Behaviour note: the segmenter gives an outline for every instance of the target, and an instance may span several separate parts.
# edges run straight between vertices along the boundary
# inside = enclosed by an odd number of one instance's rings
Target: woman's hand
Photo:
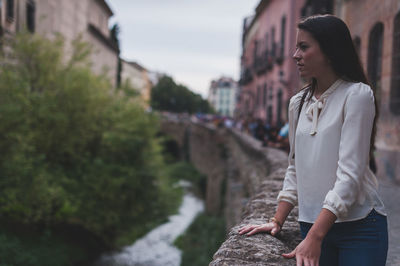
[[[321,245],[322,241],[316,239],[312,239],[307,237],[291,252],[286,254],[282,254],[282,256],[288,259],[294,258],[295,256],[296,260],[296,265],[299,266],[319,266],[319,260],[321,252]]]
[[[246,235],[249,236],[254,234],[263,232],[270,233],[274,236],[281,231],[281,229],[279,225],[277,223],[273,222],[270,222],[266,223],[258,225],[248,225],[243,227],[239,229],[239,234],[241,235],[247,233]]]

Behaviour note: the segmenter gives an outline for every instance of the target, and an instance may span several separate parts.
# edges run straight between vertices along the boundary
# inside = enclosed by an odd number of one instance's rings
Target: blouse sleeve
[[[285,201],[290,203],[295,206],[297,205],[297,184],[295,164],[294,154],[295,148],[295,134],[297,122],[297,117],[299,109],[299,105],[301,97],[300,92],[294,96],[290,100],[288,113],[289,115],[289,136],[290,150],[288,160],[288,167],[286,171],[283,185],[283,189],[279,193],[277,198],[278,202]]]
[[[349,93],[344,107],[343,122],[340,141],[338,167],[336,174],[337,178],[335,183],[333,189],[328,192],[323,203],[323,208],[330,210],[338,217],[344,218],[347,214],[350,206],[356,202],[357,198],[362,191],[363,187],[362,182],[368,164],[370,147],[370,141],[375,113],[375,109],[373,92],[369,86],[362,83],[358,83],[359,88]]]

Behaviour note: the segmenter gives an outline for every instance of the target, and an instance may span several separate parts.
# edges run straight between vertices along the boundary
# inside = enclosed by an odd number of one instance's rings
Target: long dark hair
[[[315,40],[319,43],[320,48],[323,53],[329,60],[333,71],[343,80],[354,82],[361,82],[370,86],[371,86],[366,77],[360,60],[353,43],[350,32],[346,24],[338,17],[331,15],[314,15],[305,19],[298,24],[298,29],[306,31],[312,35]],[[373,153],[375,149],[374,145],[376,133],[376,123],[378,115],[378,106],[374,92],[375,115],[371,137],[370,146],[370,166],[374,166],[375,162]],[[312,78],[311,82],[305,86],[303,96],[301,99],[299,113],[299,115],[307,94],[311,98],[315,91],[318,82],[313,78]]]

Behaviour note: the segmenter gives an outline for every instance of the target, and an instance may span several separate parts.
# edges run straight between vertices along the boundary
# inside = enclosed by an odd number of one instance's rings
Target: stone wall
[[[191,162],[201,172],[207,175],[206,212],[216,215],[222,211],[226,219],[227,233],[227,239],[215,254],[210,265],[295,265],[295,260],[285,260],[280,254],[293,250],[300,240],[300,235],[296,219],[297,215],[297,208],[292,212],[284,226],[284,230],[276,237],[266,234],[259,234],[249,237],[238,235],[238,228],[249,223],[261,224],[274,214],[276,206],[276,197],[281,188],[284,175],[287,164],[287,154],[279,150],[261,147],[260,143],[247,135],[237,131],[189,122],[174,122],[169,120],[162,123],[162,131],[175,139],[183,149],[185,145]]]
[[[250,223],[255,224],[262,224],[274,215],[276,207],[276,197],[282,186],[283,179],[287,165],[287,153],[274,149],[261,147],[260,143],[249,136],[236,131],[229,131],[226,135],[228,153],[227,182],[225,208],[225,214],[228,234],[227,239],[215,254],[210,265],[295,265],[295,260],[285,260],[280,254],[293,250],[300,241],[297,219],[297,208],[292,212],[284,226],[284,230],[276,237],[266,234],[259,234],[249,237],[237,234],[239,228]]]
[[[383,29],[383,38],[381,50],[381,72],[379,73],[380,79],[375,89],[379,108],[379,116],[377,124],[377,134],[375,144],[377,150],[375,155],[378,169],[377,176],[381,181],[393,181],[400,184],[400,115],[395,113],[390,107],[392,101],[396,100],[394,90],[399,90],[398,86],[393,85],[392,78],[398,76],[400,70],[396,68],[393,64],[396,57],[394,36],[396,36],[394,31],[395,27],[395,17],[400,14],[400,1],[396,0],[392,0],[378,1],[374,0],[354,1],[342,1],[342,5],[341,9],[342,17],[348,26],[353,37],[359,37],[360,43],[360,57],[365,70],[368,70],[368,66],[369,48],[371,44],[370,37],[372,31],[376,25],[382,25]],[[400,98],[395,105],[400,105]],[[376,40],[371,43],[375,44]]]

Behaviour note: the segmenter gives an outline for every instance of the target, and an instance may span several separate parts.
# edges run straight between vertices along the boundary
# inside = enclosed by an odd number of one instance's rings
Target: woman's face
[[[316,78],[317,79],[321,78],[328,69],[330,70],[330,66],[329,61],[326,56],[322,52],[318,43],[312,36],[309,32],[300,29],[297,31],[296,46],[296,50],[293,56],[297,64],[300,76],[306,79]]]

